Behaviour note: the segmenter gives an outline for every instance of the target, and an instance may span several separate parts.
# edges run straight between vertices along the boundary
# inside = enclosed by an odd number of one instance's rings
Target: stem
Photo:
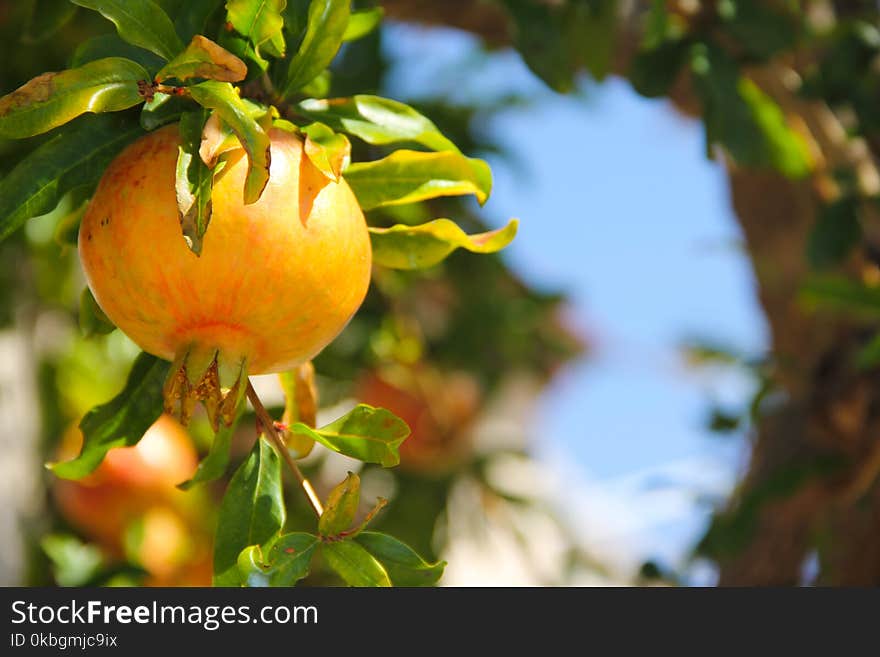
[[[246,394],[264,431],[280,452],[288,467],[297,479],[317,517],[323,515],[323,506],[310,482],[305,477],[290,454],[282,438],[275,427],[274,421],[265,408],[258,396],[249,379],[248,378]]]

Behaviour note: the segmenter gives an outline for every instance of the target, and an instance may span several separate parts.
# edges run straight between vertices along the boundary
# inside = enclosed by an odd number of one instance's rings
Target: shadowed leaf
[[[183,49],[183,44],[180,40],[169,17],[160,6],[150,0],[71,0],[74,4],[97,11],[114,24],[121,38],[134,45],[150,50],[166,60],[170,60]]]
[[[336,486],[329,494],[322,514],[318,523],[318,530],[321,535],[330,537],[335,536],[349,528],[352,524],[360,502],[360,480],[357,475],[349,472],[345,480]]]
[[[159,418],[163,409],[162,388],[169,369],[169,363],[142,352],[135,361],[123,390],[109,402],[95,407],[84,416],[79,426],[83,433],[84,441],[80,455],[72,460],[48,465],[56,476],[67,479],[80,479],[96,469],[108,451],[117,447],[127,447],[137,444],[151,425]]]

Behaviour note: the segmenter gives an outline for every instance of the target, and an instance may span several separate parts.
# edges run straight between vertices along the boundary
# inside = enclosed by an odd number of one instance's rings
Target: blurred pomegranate
[[[449,472],[468,460],[473,451],[470,429],[478,414],[482,396],[479,385],[472,375],[464,372],[441,372],[424,365],[406,366],[400,365],[366,373],[357,383],[355,393],[358,400],[368,404],[387,408],[407,422],[413,433],[400,447],[401,469],[426,474],[442,475]]]
[[[63,517],[75,528],[98,545],[113,559],[125,557],[139,563],[150,575],[146,583],[150,585],[209,585],[211,580],[210,536],[204,519],[206,498],[201,490],[181,491],[175,486],[193,476],[198,464],[198,456],[185,429],[169,416],[163,415],[151,426],[136,446],[112,449],[94,473],[78,481],[56,480],[53,487],[55,501]],[[58,455],[60,461],[72,458],[79,453],[82,442],[81,430],[74,426],[63,435]]]

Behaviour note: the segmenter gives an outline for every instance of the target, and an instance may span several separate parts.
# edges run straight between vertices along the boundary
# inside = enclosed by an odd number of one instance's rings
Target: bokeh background
[[[484,27],[482,5],[451,25],[422,2],[387,2],[389,16],[380,31],[344,47],[333,68],[331,94],[378,93],[419,107],[468,154],[488,159],[494,172],[494,194],[484,207],[455,198],[374,213],[375,223],[410,222],[447,215],[471,230],[500,227],[512,216],[521,219],[519,237],[501,256],[456,255],[425,273],[377,271],[365,306],[341,337],[316,360],[322,417],[331,419],[359,401],[388,406],[414,428],[400,467],[392,471],[363,468],[364,499],[381,495],[392,500],[377,524],[432,557],[449,561],[442,585],[716,584],[719,580],[718,534],[710,532],[714,516],[731,505],[750,467],[761,403],[780,393],[771,386],[772,339],[745,241],[731,203],[731,162],[717,149],[708,157],[704,126],[687,102],[644,98],[622,77],[577,73],[567,94],[554,91],[534,73],[504,36]],[[170,428],[144,454],[124,458],[80,491],[60,486],[41,464],[75,450],[79,417],[117,392],[138,349],[118,332],[91,336],[78,320],[83,279],[68,237],[82,200],[72,197],[0,246],[3,330],[0,334],[0,584],[191,584],[206,581],[213,515],[222,486],[175,492],[172,484],[186,477],[166,464],[194,463],[211,439],[205,421],[196,418],[187,441]],[[41,71],[61,69],[76,43],[112,27],[84,11],[47,41],[35,38],[30,10],[45,3],[0,1],[0,93],[6,93]],[[763,566],[738,583],[812,583],[820,569],[821,541],[801,541],[802,528],[783,526],[777,531],[800,546],[795,565]],[[317,449],[305,468],[322,494],[358,464]],[[284,401],[274,377],[258,377],[257,388],[278,416]],[[235,461],[242,459],[253,436],[253,418],[244,417],[234,444]],[[0,141],[0,176],[15,163],[17,144]],[[764,193],[779,194],[779,220],[792,213],[786,191],[770,180]],[[152,481],[132,481],[125,458],[156,474]],[[292,524],[310,512],[292,491]],[[869,514],[862,536],[875,536],[879,522]],[[335,583],[318,571],[306,584]],[[800,258],[805,236],[791,231]],[[720,539],[738,546],[741,535]]]

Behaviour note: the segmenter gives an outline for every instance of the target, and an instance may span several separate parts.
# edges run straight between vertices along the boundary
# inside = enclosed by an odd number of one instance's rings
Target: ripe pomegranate
[[[203,400],[216,427],[218,413],[228,424],[245,387],[247,375],[284,371],[311,358],[336,337],[362,303],[370,282],[371,248],[365,218],[347,182],[328,178],[305,155],[300,136],[274,127],[269,131],[271,163],[269,181],[258,202],[245,206],[242,198],[248,161],[242,148],[225,153],[226,165],[215,179],[212,196],[213,212],[200,255],[191,252],[182,236],[175,191],[175,175],[179,141],[178,128],[172,124],[146,135],[125,149],[108,167],[86,211],[79,231],[79,252],[86,278],[98,304],[110,319],[146,352],[176,362],[166,385],[166,410],[179,399],[181,420],[186,422],[195,399]]]
[[[391,367],[366,373],[357,382],[355,394],[358,400],[371,405],[390,408],[410,426],[412,434],[400,447],[401,469],[424,474],[442,475],[454,469],[470,457],[473,451],[470,429],[478,414],[481,396],[479,386],[472,376],[463,372],[442,373],[423,365]]]
[[[203,572],[202,562],[210,558],[209,529],[205,520],[206,513],[204,491],[196,490],[184,493],[175,486],[192,476],[198,464],[198,457],[186,431],[171,416],[163,415],[151,426],[136,446],[111,449],[95,472],[77,481],[55,479],[53,492],[57,507],[67,522],[99,546],[113,559],[127,555],[140,563],[151,575],[148,583],[163,584],[191,583],[193,572]],[[61,461],[79,454],[83,436],[77,427],[72,427],[63,436],[58,456]],[[210,577],[199,576],[196,581],[210,583]],[[133,530],[138,540],[131,541]]]

